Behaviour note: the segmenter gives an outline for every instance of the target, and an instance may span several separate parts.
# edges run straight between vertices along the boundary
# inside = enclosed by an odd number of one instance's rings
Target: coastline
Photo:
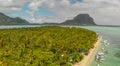
[[[89,66],[92,61],[92,58],[95,57],[95,53],[96,54],[98,49],[100,45],[101,38],[102,37],[98,36],[98,40],[97,41],[94,45],[94,48],[92,49],[90,49],[90,54],[89,52],[88,56],[84,56],[84,59],[82,61],[75,64],[72,66]]]

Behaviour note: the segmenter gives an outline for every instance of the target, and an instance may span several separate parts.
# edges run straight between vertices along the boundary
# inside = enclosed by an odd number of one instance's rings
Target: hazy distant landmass
[[[65,22],[59,23],[44,23],[41,25],[78,25],[76,26],[83,25],[96,25],[94,22],[93,18],[91,17],[87,14],[81,14],[77,15],[77,16],[72,19],[74,20],[66,20]],[[3,13],[0,13],[0,25],[31,25],[31,23],[30,23],[24,19],[19,18],[21,17],[12,18],[8,16]],[[32,23],[32,25],[33,25],[33,24]]]
[[[29,22],[24,19],[18,18],[20,17],[12,18],[11,17],[4,15],[6,14],[0,13],[0,25],[26,25],[31,24]]]
[[[26,20],[19,17],[13,18],[6,15],[5,14],[0,12],[0,25],[71,25],[72,26],[73,25],[73,26],[108,26],[108,27],[117,27],[116,25],[98,25],[94,22],[94,19],[91,16],[89,16],[89,14],[80,14],[78,15],[71,20],[66,20],[65,22],[62,22],[62,23],[43,23],[43,24],[39,24],[39,23],[30,23]],[[119,27],[119,26],[118,27]]]
[[[76,16],[76,18],[75,16],[73,20],[68,20],[60,24],[65,25],[96,25],[92,17],[91,17],[87,14],[80,14]]]
[[[65,22],[59,23],[44,23],[44,25],[74,25],[81,26],[82,25],[86,26],[89,25],[87,26],[96,25],[92,17],[89,16],[89,14],[80,14],[78,15],[71,20],[66,20]]]

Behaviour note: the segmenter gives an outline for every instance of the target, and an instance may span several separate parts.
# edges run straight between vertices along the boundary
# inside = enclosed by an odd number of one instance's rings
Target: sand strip
[[[101,37],[98,37],[98,39],[96,43],[94,44],[94,48],[90,50],[90,52],[88,56],[84,56],[84,58],[81,62],[77,63],[74,65],[72,66],[89,66],[92,60],[92,59],[95,55],[100,45]]]

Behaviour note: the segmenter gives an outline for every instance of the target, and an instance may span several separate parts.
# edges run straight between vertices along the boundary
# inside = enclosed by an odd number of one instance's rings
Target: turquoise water
[[[105,60],[101,63],[99,63],[100,65],[101,66],[120,66],[120,27],[94,27],[90,26],[92,27],[88,26],[90,27],[85,26],[82,28],[86,28],[97,32],[102,36],[103,36],[103,39],[108,40],[108,42],[111,44],[106,48],[104,49],[109,52],[106,54],[105,55],[105,59],[104,57]],[[91,65],[89,66],[96,66],[98,63],[98,62],[96,62],[93,58]],[[105,47],[101,44],[102,45],[101,48],[100,47],[98,51],[98,52],[100,51],[104,51],[101,49],[103,47]]]
[[[10,26],[0,26],[0,29],[6,29],[19,28],[25,28],[34,27],[38,27],[43,25],[12,25]]]
[[[98,63],[101,65],[99,66],[120,66],[120,27],[103,27],[93,26],[95,27],[91,26],[81,26],[82,28],[86,28],[94,31],[100,34],[103,38],[103,39],[108,40],[108,42],[111,44],[106,48],[104,49],[109,52],[106,54],[105,53],[105,58],[103,59],[105,59],[102,63]],[[0,26],[0,29],[17,28],[21,28],[26,27],[24,28],[33,27],[38,27],[41,25],[24,25],[20,26]],[[96,64],[98,64],[94,59],[93,57],[92,62],[90,66],[96,66]],[[100,49],[103,47],[103,45],[102,45],[101,44],[101,48],[99,48],[98,52],[103,50]]]

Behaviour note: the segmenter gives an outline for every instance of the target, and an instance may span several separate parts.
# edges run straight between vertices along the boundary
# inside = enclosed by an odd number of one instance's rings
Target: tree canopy
[[[10,29],[0,29],[0,65],[7,66],[70,66],[74,63],[81,61],[83,58],[84,57],[83,54],[89,53],[89,50],[94,47],[94,43],[97,41],[97,37],[98,37],[96,33],[90,30],[85,29],[81,28],[77,28],[73,27],[72,28],[68,27],[50,26],[45,26],[41,27],[28,28]]]

